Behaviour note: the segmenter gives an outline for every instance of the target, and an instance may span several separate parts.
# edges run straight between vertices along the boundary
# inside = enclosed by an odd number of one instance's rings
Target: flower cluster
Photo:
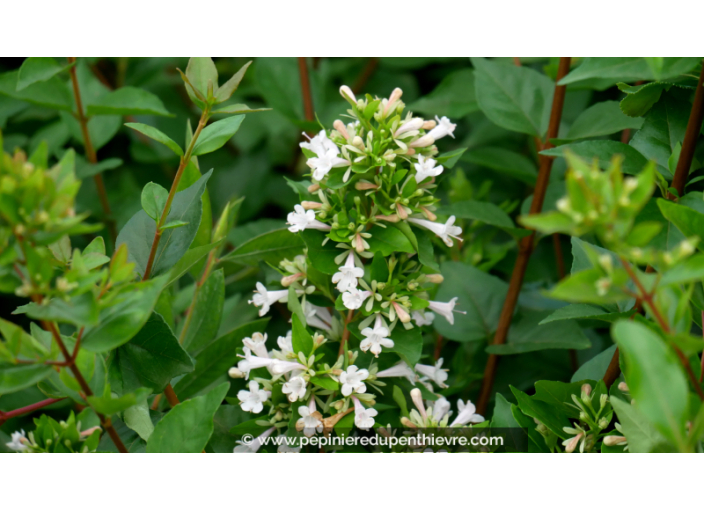
[[[461,241],[462,229],[455,225],[455,216],[440,221],[436,215],[436,180],[445,170],[435,141],[453,135],[456,126],[446,117],[427,120],[405,111],[401,90],[396,88],[388,98],[358,98],[344,85],[339,92],[350,104],[345,121],[335,120],[332,131],[323,129],[300,144],[309,170],[310,181],[296,187],[302,200],[287,217],[288,231],[302,236],[307,248],[305,254],[280,262],[281,290],[274,290],[259,282],[250,303],[259,308],[259,315],[264,317],[275,303],[285,303],[293,315],[293,330],[277,340],[278,350],[266,348],[266,335],[257,333],[243,341],[241,361],[230,370],[230,376],[248,379],[247,387],[237,394],[242,410],[267,417],[257,420],[269,436],[276,431],[309,435],[330,432],[337,422],[353,412],[355,427],[364,431],[374,426],[378,411],[374,407],[385,378],[402,378],[431,392],[447,388],[448,371],[442,368],[442,359],[435,365],[402,362],[380,371],[374,361],[365,369],[359,351],[378,357],[384,352],[403,352],[413,341],[422,347],[422,328],[431,325],[438,314],[454,325],[457,297],[445,303],[431,299],[444,277],[433,269],[433,237],[444,250]],[[451,426],[477,423],[472,404],[458,402],[458,415]],[[450,412],[439,399],[437,422],[447,421]],[[329,342],[340,342],[337,359],[330,357]],[[252,451],[252,446],[241,446],[239,451]],[[426,248],[421,256],[419,244]]]

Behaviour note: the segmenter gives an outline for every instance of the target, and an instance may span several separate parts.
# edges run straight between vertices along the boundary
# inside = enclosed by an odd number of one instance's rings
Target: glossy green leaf
[[[292,344],[293,350],[297,355],[300,351],[307,357],[312,353],[314,344],[313,339],[303,323],[300,320],[298,316],[294,314],[292,317]]]
[[[11,71],[0,74],[0,95],[5,95],[17,100],[25,101],[40,106],[68,112],[72,111],[73,105],[73,100],[68,85],[57,76],[55,76],[45,81],[35,83],[26,87],[19,91],[16,90],[18,79],[19,71]]]
[[[465,161],[494,170],[500,173],[514,178],[531,185],[534,185],[537,177],[537,168],[534,162],[525,156],[504,148],[494,147],[480,147],[470,150],[461,158]]]
[[[204,128],[199,137],[193,150],[193,156],[198,156],[212,152],[222,147],[238,130],[241,124],[244,119],[244,115],[238,115],[217,121]]]
[[[388,256],[395,252],[399,252],[414,253],[415,251],[409,240],[399,229],[389,226],[386,228],[375,226],[368,232],[373,236],[366,241],[369,243],[371,252],[381,252],[383,256]]]
[[[150,453],[199,453],[204,449],[214,430],[213,418],[224,399],[230,387],[230,383],[223,383],[204,395],[182,402],[176,406],[157,424],[148,441],[146,451]]]
[[[427,115],[431,118],[435,116],[447,116],[455,119],[463,117],[469,113],[478,110],[478,106],[475,95],[474,71],[467,69],[462,69],[446,75],[440,83],[432,92],[407,106],[412,111]]]
[[[135,391],[119,397],[105,396],[100,397],[96,396],[88,396],[87,400],[96,412],[109,416],[125,410],[137,404],[145,399],[152,391],[148,388],[140,388]]]
[[[127,123],[124,125],[166,146],[179,156],[183,156],[184,153],[182,148],[173,140],[158,129],[145,124],[135,123]]]
[[[154,115],[171,117],[173,116],[164,106],[160,98],[148,91],[134,87],[127,86],[115,90],[103,96],[96,101],[88,105],[87,112],[88,116],[99,115],[121,115],[125,116],[134,115]]]
[[[265,233],[253,238],[241,245],[220,260],[239,263],[245,265],[256,265],[263,261],[275,265],[285,258],[291,259],[302,252],[305,244],[301,235],[292,233],[285,228],[281,228],[270,232]]]
[[[18,73],[16,90],[20,91],[37,82],[44,82],[61,72],[70,68],[73,64],[62,65],[57,62],[53,57],[29,57],[24,60],[21,66]]]
[[[624,434],[628,441],[628,450],[633,453],[648,453],[652,451],[656,445],[665,441],[665,439],[651,423],[631,404],[625,402],[617,397],[611,396],[610,402],[615,411]]]
[[[221,268],[211,273],[199,290],[193,308],[190,312],[190,322],[183,340],[183,346],[195,357],[215,339],[220,325],[225,295],[224,272]]]
[[[24,389],[33,386],[47,377],[54,371],[52,367],[44,364],[35,364],[23,365],[4,365],[0,366],[0,394],[10,394]]]
[[[572,140],[604,136],[619,132],[625,129],[640,129],[644,120],[627,116],[622,112],[619,102],[615,101],[603,101],[592,106],[583,111],[572,124],[565,138]]]
[[[485,351],[493,354],[506,355],[548,349],[585,349],[590,347],[591,343],[575,321],[566,320],[539,325],[549,312],[531,312],[526,314],[513,324],[509,332],[506,343],[499,345],[489,345]]]
[[[168,190],[157,184],[149,181],[142,190],[141,199],[142,208],[147,214],[147,215],[156,221],[161,217],[169,194]]]

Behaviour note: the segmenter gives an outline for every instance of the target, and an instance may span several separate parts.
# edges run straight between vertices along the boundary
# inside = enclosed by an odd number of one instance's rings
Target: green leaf
[[[197,141],[193,150],[193,156],[198,156],[212,152],[222,147],[238,130],[241,124],[244,119],[244,115],[236,115],[215,122],[203,129]]]
[[[433,244],[427,232],[414,228],[412,230],[416,237],[418,257],[419,262],[428,268],[434,271],[440,272],[440,267],[435,259]]]
[[[239,246],[234,250],[220,259],[224,261],[233,262],[245,265],[257,265],[263,261],[273,265],[277,265],[285,258],[291,259],[297,255],[302,253],[305,246],[304,240],[299,235],[292,233],[286,227],[259,235]]]
[[[248,68],[251,65],[252,61],[250,61],[245,64],[225,83],[220,87],[219,87],[215,96],[218,103],[222,103],[230,98],[232,94],[236,91]],[[218,85],[215,81],[213,85]]]
[[[436,158],[438,164],[443,166],[447,169],[452,169],[459,160],[462,155],[466,152],[467,148],[460,148],[438,155]]]
[[[659,82],[652,82],[644,85],[634,86],[630,86],[625,83],[618,83],[618,88],[627,95],[620,103],[620,107],[623,113],[631,117],[641,117],[647,113],[650,109],[660,98],[663,91],[670,88],[671,84]]]
[[[93,164],[83,161],[77,162],[75,177],[80,180],[84,180],[95,175],[100,174],[106,171],[118,168],[123,165],[123,160],[119,158],[108,158]]]
[[[593,105],[582,112],[572,124],[567,134],[566,138],[571,140],[585,138],[604,136],[619,132],[625,129],[640,129],[643,124],[643,120],[625,115],[620,108],[619,102],[615,101],[604,101]]]
[[[454,314],[455,325],[449,324],[443,317],[437,316],[433,324],[439,333],[449,339],[464,342],[483,340],[491,337],[496,328],[508,288],[508,284],[500,279],[481,271],[475,267],[458,262],[446,262],[441,265],[444,281],[441,285],[435,298],[436,301],[448,301],[454,297],[458,298],[456,309],[466,311],[466,315]]]
[[[223,383],[204,395],[181,403],[176,406],[157,424],[148,441],[146,449],[148,453],[199,453],[205,448],[214,430],[213,418],[224,399],[230,387],[230,383]]]
[[[616,345],[613,345],[595,356],[580,367],[573,375],[570,382],[576,382],[588,379],[595,380],[601,380],[604,376],[616,349]]]
[[[221,242],[223,240],[189,249],[184,255],[176,264],[169,273],[169,278],[167,286],[179,279],[182,276],[190,269],[204,259],[212,249],[216,248]]]
[[[53,57],[29,57],[24,60],[21,66],[18,73],[16,90],[20,91],[37,82],[45,82],[57,74],[72,67],[72,64],[61,66]]]
[[[258,59],[255,65],[255,80],[259,91],[265,99],[267,105],[291,120],[298,121],[304,117],[303,112],[301,85],[298,66],[295,58],[281,57]],[[315,73],[311,77],[315,85]]]
[[[374,256],[370,268],[370,276],[372,281],[376,280],[378,282],[387,282],[389,277],[389,271],[387,263],[383,255],[379,252],[374,254]]]
[[[453,215],[458,218],[475,220],[490,225],[498,227],[511,234],[526,235],[529,233],[524,229],[517,228],[507,213],[493,203],[487,202],[481,202],[473,200],[460,201],[447,206],[442,206],[438,208],[438,214],[447,215]]]
[[[60,298],[55,298],[51,300],[46,304],[37,304],[32,302],[17,308],[12,314],[26,313],[29,317],[40,320],[54,321],[73,324],[77,326],[92,325],[96,324],[99,320],[97,303],[92,292],[88,292],[75,297],[68,301],[64,301]]]
[[[190,323],[183,340],[183,345],[191,354],[195,356],[208,346],[215,338],[220,326],[225,294],[224,270],[220,269],[211,273],[199,291],[193,308],[190,312]]]
[[[558,84],[565,85],[589,79],[598,78],[602,79],[607,78],[616,81],[626,81],[626,82],[652,79],[652,74],[646,62],[643,58],[619,57],[593,57],[589,58],[585,58],[581,64],[566,75]]]
[[[394,342],[394,346],[390,348],[384,348],[384,351],[393,352],[397,353],[408,366],[412,367],[419,362],[422,353],[423,341],[421,329],[416,327],[406,331],[401,325],[397,325],[391,333],[390,337]]]
[[[485,351],[494,354],[505,355],[549,349],[585,349],[591,347],[591,343],[584,333],[581,327],[574,321],[566,320],[539,325],[549,312],[529,312],[512,325],[506,343],[501,345],[489,345]]]
[[[610,402],[618,416],[618,421],[621,425],[625,436],[628,440],[628,448],[631,453],[648,453],[652,451],[655,446],[665,441],[665,439],[651,423],[633,406],[614,396],[610,396]]]
[[[554,406],[542,401],[528,395],[512,386],[510,388],[517,400],[519,409],[528,416],[538,420],[559,437],[563,439],[568,439],[568,434],[562,428],[572,426],[564,412],[561,407]]]
[[[288,289],[288,293],[287,306],[292,315],[296,316],[301,324],[307,324],[307,319],[300,301],[299,300],[297,295],[296,290],[292,285]]]
[[[690,106],[687,102],[681,101],[667,94],[648,112],[642,127],[633,137],[630,144],[648,159],[654,160],[658,165],[658,170],[670,180],[672,175],[669,169],[668,160],[674,151],[678,143],[682,144],[688,123]]]
[[[704,254],[699,253],[667,270],[663,275],[659,283],[660,286],[674,285],[704,280]]]
[[[168,197],[169,191],[154,182],[148,182],[142,190],[141,199],[141,204],[143,209],[147,214],[150,217],[156,221],[160,218],[165,206]]]
[[[312,337],[300,320],[298,316],[294,314],[292,317],[292,342],[293,352],[296,354],[302,352],[306,358],[312,353],[314,345]]]
[[[206,184],[212,173],[212,169],[186,190],[176,193],[169,213],[166,220],[167,223],[177,220],[184,221],[188,223],[185,227],[166,231],[161,237],[154,261],[151,276],[157,276],[170,271],[184,255],[189,248],[195,237],[201,221],[202,207],[201,197],[204,193]],[[141,209],[127,223],[120,232],[115,245],[127,244],[128,250],[128,257],[131,262],[135,262],[137,271],[140,275],[144,274],[147,264],[156,229],[156,223]]]
[[[389,256],[395,252],[415,253],[416,250],[413,247],[407,236],[403,234],[400,230],[390,225],[386,228],[375,226],[368,232],[373,236],[366,241],[369,243],[371,252],[380,252],[385,256]]]
[[[158,129],[148,125],[139,123],[127,123],[124,125],[166,146],[176,154],[180,156],[184,155],[183,149],[172,139]]]
[[[84,349],[91,352],[103,352],[113,349],[128,342],[139,332],[150,316],[159,296],[166,282],[166,277],[156,278],[155,279],[133,284],[122,292],[111,305],[101,311],[98,326],[86,327],[81,346]]]
[[[492,122],[506,129],[540,137],[547,131],[554,85],[548,77],[528,67],[520,67],[479,58],[472,58],[471,61],[475,68],[476,94],[478,105]]]
[[[541,155],[554,156],[560,156],[564,157],[565,151],[570,151],[582,159],[591,160],[597,158],[600,169],[608,169],[615,154],[621,154],[624,158],[621,169],[626,174],[636,175],[640,173],[646,165],[648,161],[640,152],[629,145],[619,142],[608,140],[594,140],[571,143],[563,145],[539,152]]]
[[[194,369],[194,361],[181,346],[169,327],[161,316],[153,313],[139,332],[127,343],[118,348],[112,355],[110,364],[111,380],[118,380],[120,388],[118,392],[123,394],[134,391],[140,387],[147,387],[152,389],[153,393],[161,393],[173,378],[179,375],[190,372]],[[118,384],[113,383],[114,388],[118,389]]]
[[[133,115],[154,115],[170,117],[174,117],[164,106],[159,97],[145,90],[130,86],[126,86],[110,92],[87,106],[87,115],[91,116],[96,115],[120,115],[124,116]]]
[[[212,82],[213,93],[217,92],[218,84],[218,73],[215,65],[210,57],[190,57],[185,74],[191,86],[202,95],[202,97],[207,99],[208,91],[208,83]],[[193,101],[201,108],[205,105],[198,99],[190,87],[186,85],[187,92]]]
[[[241,115],[259,112],[270,111],[273,109],[269,108],[261,108],[253,109],[249,107],[245,104],[232,104],[217,109],[212,112],[213,115],[224,114],[236,114]]]
[[[647,327],[639,323],[631,321],[619,321],[612,327],[612,335],[617,343],[625,360],[625,367],[624,371],[631,395],[636,401],[636,408],[666,437],[676,445],[683,447],[686,443],[686,423],[689,418],[689,393],[688,384],[681,365],[675,355],[659,336]]]
[[[687,237],[696,236],[701,237],[704,227],[704,214],[701,213],[689,207],[664,199],[657,199],[657,204],[664,217],[673,224]]]
[[[633,312],[629,311],[621,312],[611,312],[595,305],[580,303],[576,303],[565,306],[556,310],[540,322],[541,325],[556,321],[575,319],[584,319],[597,320],[607,322],[613,322],[621,318],[629,317]]]
[[[149,410],[149,404],[146,398],[124,410],[123,415],[125,425],[136,432],[146,442],[154,429]]]
[[[269,319],[265,318],[250,322],[238,327],[215,340],[196,356],[196,366],[194,371],[184,376],[173,388],[181,400],[190,398],[207,388],[219,378],[226,376],[229,369],[239,361],[236,349],[243,347],[242,340],[246,337],[250,337],[256,332],[264,332]]]
[[[118,413],[138,404],[138,403],[144,401],[151,392],[150,388],[141,388],[132,393],[129,393],[119,397],[114,398],[110,395],[101,397],[93,396],[88,396],[87,401],[96,412],[108,416]]]
[[[343,251],[335,246],[337,244],[329,240],[324,246],[323,243],[326,238],[325,234],[319,231],[309,229],[299,233],[304,242],[308,250],[308,257],[315,268],[325,274],[332,275],[339,271],[340,264],[336,263],[334,259]]]
[[[567,416],[572,419],[578,419],[580,412],[575,407],[571,396],[574,395],[580,396],[583,380],[576,382],[566,383],[558,381],[550,381],[542,380],[535,383],[536,392],[532,399],[543,401],[554,407],[558,408]],[[589,384],[593,384],[592,380]]]
[[[17,365],[9,366],[5,365],[0,367],[0,394],[7,394],[16,392],[33,386],[47,377],[54,371],[52,367],[47,365],[41,364]]]
[[[328,377],[320,377],[316,376],[309,379],[311,383],[325,389],[335,391],[340,389],[339,383]]]
[[[71,112],[73,108],[73,100],[67,84],[57,76],[55,76],[43,82],[37,82],[19,91],[16,90],[18,79],[19,71],[11,71],[0,74],[0,95],[5,95],[17,100],[25,101],[36,105],[63,111]]]
[[[537,169],[535,163],[525,156],[503,148],[495,147],[481,147],[468,151],[462,160],[491,169],[519,180],[527,184],[534,185],[537,178]]]
[[[461,118],[474,111],[478,110],[478,105],[475,96],[474,72],[469,69],[461,69],[447,74],[436,88],[430,93],[407,106],[409,110],[431,116],[447,116],[453,118]]]

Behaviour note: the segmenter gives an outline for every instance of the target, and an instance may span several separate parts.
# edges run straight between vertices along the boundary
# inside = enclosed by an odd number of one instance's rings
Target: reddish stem
[[[22,415],[31,413],[35,411],[61,401],[65,399],[65,397],[60,398],[51,398],[20,408],[8,412],[4,412],[0,410],[0,425],[1,425],[8,420]]]

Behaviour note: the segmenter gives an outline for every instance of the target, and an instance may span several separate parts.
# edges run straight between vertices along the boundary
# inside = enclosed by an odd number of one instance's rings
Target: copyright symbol
[[[244,436],[243,434],[241,441],[243,445],[250,445],[253,441],[253,436],[249,434],[245,434]]]

